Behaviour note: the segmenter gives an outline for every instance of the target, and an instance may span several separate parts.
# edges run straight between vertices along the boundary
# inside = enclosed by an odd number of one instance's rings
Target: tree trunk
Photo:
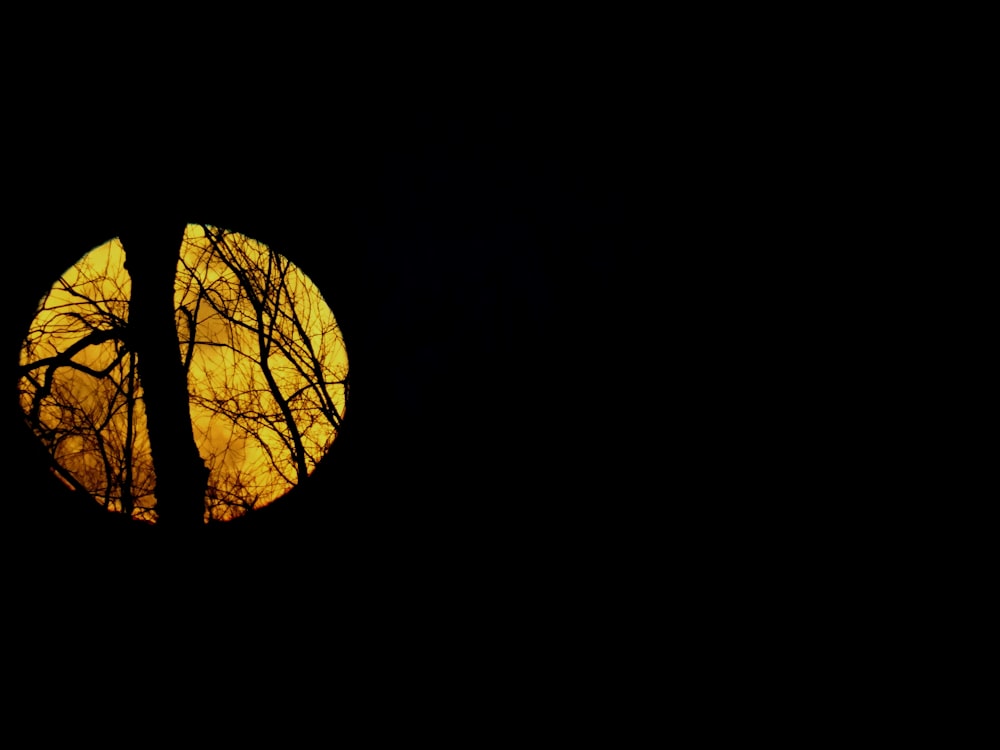
[[[197,449],[191,423],[186,375],[181,358],[175,318],[174,284],[180,249],[185,223],[148,221],[135,223],[122,232],[120,237],[126,254],[126,266],[132,282],[128,325],[130,346],[136,352],[156,481],[155,493],[158,524],[163,527],[193,529],[201,526],[203,522],[208,471]]]

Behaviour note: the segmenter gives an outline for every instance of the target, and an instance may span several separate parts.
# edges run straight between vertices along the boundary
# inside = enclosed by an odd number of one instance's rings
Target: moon
[[[204,521],[229,521],[275,501],[310,474],[332,445],[346,410],[349,362],[343,338],[330,305],[306,274],[268,246],[242,234],[207,225],[188,224],[179,252],[175,281],[175,305],[181,361],[186,365],[190,417],[199,453],[210,471]],[[57,279],[39,305],[20,352],[19,400],[29,425],[49,451],[55,473],[66,484],[89,495],[111,512],[126,513],[138,521],[156,523],[155,472],[145,421],[144,397],[134,354],[128,347],[128,316],[131,285],[121,242],[116,238],[92,249]]]

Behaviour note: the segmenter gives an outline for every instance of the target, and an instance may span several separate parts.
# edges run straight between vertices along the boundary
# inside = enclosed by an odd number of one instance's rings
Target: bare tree
[[[73,488],[91,495],[106,508],[149,519],[153,505],[153,478],[146,445],[144,404],[140,399],[135,352],[129,347],[128,316],[130,292],[128,276],[113,263],[113,252],[105,252],[99,264],[77,264],[60,278],[39,304],[39,310],[22,347],[20,397],[28,421],[52,456],[59,476]]]
[[[126,273],[121,243],[112,242],[97,261],[84,259],[60,279],[43,301],[25,340],[21,360],[21,401],[27,420],[50,453],[59,475],[71,486],[90,495],[108,509],[146,520],[164,520],[163,510],[188,518],[226,520],[266,504],[306,478],[328,449],[342,421],[348,386],[347,360],[337,323],[315,286],[284,257],[245,236],[204,225],[189,225],[170,269],[157,268],[161,308],[165,275],[169,276],[173,298],[170,336],[149,330],[148,296],[138,297],[154,270],[147,265],[138,269],[140,254],[129,250]],[[162,376],[174,368],[173,385],[163,385]],[[163,393],[177,393],[178,376],[184,403]],[[182,503],[193,496],[198,500],[196,509]],[[138,237],[123,238],[137,249]],[[183,449],[186,440],[198,454]]]

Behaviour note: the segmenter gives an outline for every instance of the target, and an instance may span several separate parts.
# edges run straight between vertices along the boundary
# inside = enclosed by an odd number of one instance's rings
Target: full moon
[[[348,358],[341,332],[331,309],[314,283],[285,257],[250,237],[208,225],[188,224],[178,254],[174,290],[179,355],[186,371],[191,423],[198,449],[209,471],[204,521],[227,521],[273,502],[308,477],[336,439],[348,399]],[[136,355],[129,343],[130,279],[121,242],[115,238],[91,250],[61,276],[41,300],[20,352],[19,400],[27,422],[51,455],[53,472],[70,488],[92,497],[106,509],[149,523],[157,522],[154,459],[146,429],[145,400]]]

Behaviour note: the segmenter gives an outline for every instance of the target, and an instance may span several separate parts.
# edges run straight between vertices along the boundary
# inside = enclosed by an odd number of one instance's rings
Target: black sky
[[[631,343],[622,323],[633,300],[622,281],[632,262],[652,250],[647,230],[654,199],[646,192],[649,126],[634,109],[501,104],[470,109],[384,106],[348,111],[231,108],[240,133],[187,127],[173,136],[152,134],[130,143],[95,122],[32,150],[35,157],[17,177],[22,189],[9,200],[7,250],[12,319],[2,332],[10,372],[38,297],[66,267],[139,213],[222,225],[267,242],[303,269],[320,287],[341,323],[352,365],[352,390],[342,434],[312,480],[280,503],[200,540],[194,558],[243,566],[270,565],[319,579],[347,565],[370,572],[397,565],[432,566],[462,560],[516,567],[563,551],[607,547],[617,500],[629,485],[630,439],[620,407]],[[66,553],[80,560],[82,579],[122,556],[170,575],[168,541],[81,503],[41,471],[42,463],[19,423],[12,377],[5,413],[6,443],[12,447],[3,523],[8,533],[29,541],[42,557]]]

